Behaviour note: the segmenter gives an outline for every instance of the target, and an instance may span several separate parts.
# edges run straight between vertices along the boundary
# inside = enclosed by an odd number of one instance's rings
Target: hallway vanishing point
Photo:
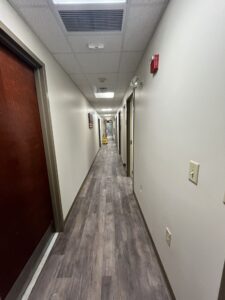
[[[154,251],[150,238],[146,229],[138,206],[132,192],[132,183],[130,178],[126,177],[125,171],[114,143],[110,142],[108,146],[103,146],[99,152],[86,180],[76,200],[66,224],[64,233],[60,233],[58,238],[36,283],[30,296],[29,300],[62,300],[72,300],[76,299],[83,300],[113,299],[118,300],[132,299],[137,300],[147,299],[154,300],[167,300],[171,299]]]

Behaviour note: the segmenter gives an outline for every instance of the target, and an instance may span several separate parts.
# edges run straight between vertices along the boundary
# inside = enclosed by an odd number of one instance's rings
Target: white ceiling
[[[56,59],[99,113],[101,108],[111,107],[115,112],[120,105],[123,97],[135,72],[146,47],[163,12],[169,0],[127,0],[126,4],[91,5],[61,6],[61,8],[72,9],[95,9],[100,7],[105,9],[124,8],[124,16],[122,30],[121,32],[67,32],[62,22],[58,12],[59,6],[53,5],[52,0],[9,0],[9,1],[47,47]],[[94,92],[96,87],[107,87],[108,90],[115,92],[115,99],[95,99]],[[91,42],[98,43],[103,43],[105,47],[101,50],[90,50],[86,45]],[[99,78],[105,78],[105,82],[101,83]]]

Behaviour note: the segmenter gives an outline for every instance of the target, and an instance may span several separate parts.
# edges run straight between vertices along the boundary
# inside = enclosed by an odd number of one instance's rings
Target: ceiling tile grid
[[[143,51],[139,52],[122,52],[119,71],[121,73],[126,73],[135,72],[139,62],[143,54]]]
[[[47,47],[62,67],[70,76],[74,82],[98,111],[102,108],[111,107],[115,110],[119,107],[125,93],[141,59],[148,43],[169,0],[127,0],[127,4],[89,5],[67,5],[55,6],[51,0],[8,0],[12,5],[25,20],[34,32]],[[114,14],[116,9],[120,10],[124,8],[122,29],[121,31],[81,32],[68,32],[65,27],[59,14],[59,10],[97,10],[105,9],[114,10]],[[100,88],[106,88],[110,91],[114,91],[115,95],[114,99],[95,99],[94,92]],[[89,49],[89,43],[100,44],[104,44],[104,49]],[[69,19],[73,24],[73,18]],[[114,22],[112,17],[110,22]]]
[[[114,90],[118,87],[117,86],[118,73],[97,73],[93,74],[86,74],[87,79],[94,90],[94,86],[95,87],[99,88],[108,87],[109,90]]]
[[[94,38],[94,42],[97,43],[103,43],[104,45],[104,49],[100,50],[98,50],[99,53],[104,52],[120,52],[122,48],[122,34],[119,34],[115,35],[109,35],[111,36],[105,35],[95,35]],[[89,43],[93,42],[93,34],[91,35],[78,35],[80,36],[74,35],[70,35],[68,36],[68,40],[74,53],[91,53],[94,51],[90,49],[89,50],[88,45]]]
[[[133,6],[130,8],[124,41],[123,50],[126,51],[144,51],[148,43],[151,36],[154,31],[159,19],[159,16],[161,16],[163,10],[162,5],[153,5],[155,6],[149,5],[151,6]]]
[[[12,1],[8,1],[10,2],[16,6],[18,7],[21,6],[43,6],[48,5],[48,1],[46,0],[10,0]]]
[[[23,17],[31,28],[47,47],[52,53],[63,52],[67,52],[65,53],[72,52],[62,31],[58,25],[52,12],[48,7],[27,7],[29,6],[20,8],[20,12]]]
[[[119,52],[107,53],[103,52],[105,53],[80,53],[76,55],[77,58],[80,64],[83,69],[84,73],[113,73],[118,72],[119,66],[120,54]]]
[[[54,56],[56,59],[68,74],[78,73],[82,73],[79,63],[75,57],[73,53],[57,53],[59,54],[54,54]]]

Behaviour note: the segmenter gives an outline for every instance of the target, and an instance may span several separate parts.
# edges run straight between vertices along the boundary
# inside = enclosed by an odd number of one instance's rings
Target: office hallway
[[[67,222],[64,233],[60,234],[29,298],[31,300],[39,300],[56,299],[71,300],[78,299],[82,300],[115,299],[137,299],[166,300],[171,299],[162,275],[150,240],[145,227],[137,204],[132,194],[132,188],[131,179],[126,177],[123,166],[114,143],[110,142],[108,146],[102,146],[92,167],[86,181],[79,194]]]

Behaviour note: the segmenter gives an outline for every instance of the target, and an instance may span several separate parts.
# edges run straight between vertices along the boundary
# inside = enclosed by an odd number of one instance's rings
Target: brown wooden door
[[[53,217],[45,156],[39,114],[34,75],[34,71],[7,49],[0,45],[0,298],[4,299],[7,294],[49,226],[52,222]]]

